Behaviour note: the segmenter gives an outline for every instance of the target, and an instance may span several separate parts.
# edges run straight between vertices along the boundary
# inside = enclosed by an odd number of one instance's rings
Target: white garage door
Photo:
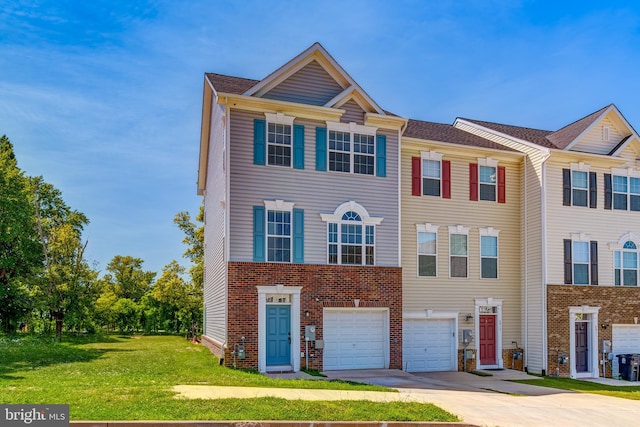
[[[626,354],[631,353],[640,354],[640,325],[634,325],[613,325],[612,332],[612,352],[614,356],[612,363],[614,376],[618,375],[618,359],[615,355],[620,354]]]
[[[453,319],[426,319],[414,320],[405,319],[403,323],[403,366],[407,372],[457,371],[457,358],[455,352],[455,345],[456,341],[454,331],[455,324]]]
[[[386,355],[388,346],[387,331],[387,311],[374,311],[362,309],[354,310],[325,310],[323,328],[324,346],[324,370],[371,369],[388,367]]]

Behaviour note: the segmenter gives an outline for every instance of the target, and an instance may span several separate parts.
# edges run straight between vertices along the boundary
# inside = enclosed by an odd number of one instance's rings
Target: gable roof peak
[[[243,94],[246,96],[261,96],[313,61],[315,61],[328,72],[337,83],[345,90],[352,88],[366,101],[377,114],[385,115],[384,111],[353,79],[319,42],[314,42],[313,44],[280,67],[261,80],[255,85],[247,89]]]
[[[581,135],[603,116],[607,114],[610,110],[615,109],[620,116],[620,114],[615,105],[612,103],[594,112],[563,127],[547,136],[547,139],[553,143],[558,148],[564,150],[570,149],[577,141]]]

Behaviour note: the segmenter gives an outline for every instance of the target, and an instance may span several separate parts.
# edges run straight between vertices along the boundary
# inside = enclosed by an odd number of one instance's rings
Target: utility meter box
[[[604,353],[610,353],[611,351],[611,341],[609,340],[602,340],[601,343],[601,352]]]
[[[315,333],[316,329],[315,325],[308,325],[306,326],[305,327],[305,341],[315,341],[316,339],[316,335]]]
[[[473,340],[473,331],[470,329],[463,329],[462,332],[462,342],[466,344],[468,344],[472,342]]]

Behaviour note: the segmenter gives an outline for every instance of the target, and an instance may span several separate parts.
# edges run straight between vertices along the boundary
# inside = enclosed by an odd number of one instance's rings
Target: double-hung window
[[[418,263],[417,268],[419,277],[437,277],[437,233],[438,227],[431,224],[416,224],[417,234],[417,249]]]
[[[640,211],[640,176],[637,172],[630,169],[614,169],[612,174],[605,174],[605,209]]]
[[[253,206],[253,260],[257,262],[269,262],[304,263],[304,210],[294,208],[294,203],[281,200],[265,200],[263,205]]]
[[[329,171],[343,172],[366,175],[374,175],[376,162],[376,130],[377,129],[353,123],[348,124],[338,123],[333,123],[328,125],[328,167]]]
[[[481,269],[481,278],[498,278],[498,230],[491,228],[480,228],[480,247]]]
[[[292,126],[287,124],[268,122],[267,129],[267,163],[270,165],[290,167],[292,158]]]
[[[564,240],[564,284],[590,285],[598,285],[598,249],[597,241],[590,241],[585,237],[584,233],[576,233],[573,238]]]
[[[563,206],[576,206],[593,208],[597,208],[597,184],[596,173],[589,170],[591,165],[580,162],[571,164],[571,169],[562,169],[563,187]]]
[[[272,262],[291,262],[291,211],[267,210],[267,261]]]
[[[469,163],[469,199],[473,201],[491,201],[501,203],[506,203],[506,170],[504,166],[498,166],[498,162],[494,159],[490,158],[479,158],[477,163]]]
[[[375,226],[381,222],[383,218],[371,218],[363,207],[354,202],[346,202],[337,208],[333,214],[321,214],[322,221],[327,222],[327,262],[331,264],[354,265],[375,265]]]
[[[298,169],[304,169],[304,126],[299,124],[294,124],[295,117],[286,115],[282,113],[264,113],[266,119],[254,119],[254,139],[253,144],[254,164],[259,165],[266,165]]]
[[[638,247],[633,241],[626,241],[623,245],[622,249],[614,252],[614,284],[617,286],[638,286],[638,270],[639,266],[638,253]]]
[[[412,157],[411,161],[412,169],[412,196],[430,196],[441,197],[446,199],[451,198],[451,165],[449,160],[442,160],[443,154],[433,151],[422,151],[420,157]]]
[[[460,226],[449,226],[450,254],[450,277],[464,278],[468,277],[468,240],[469,228]]]

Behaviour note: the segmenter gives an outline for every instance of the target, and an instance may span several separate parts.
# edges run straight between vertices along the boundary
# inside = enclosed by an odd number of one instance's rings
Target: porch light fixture
[[[465,321],[469,322],[473,320],[474,317],[473,314],[469,313],[465,315]]]

